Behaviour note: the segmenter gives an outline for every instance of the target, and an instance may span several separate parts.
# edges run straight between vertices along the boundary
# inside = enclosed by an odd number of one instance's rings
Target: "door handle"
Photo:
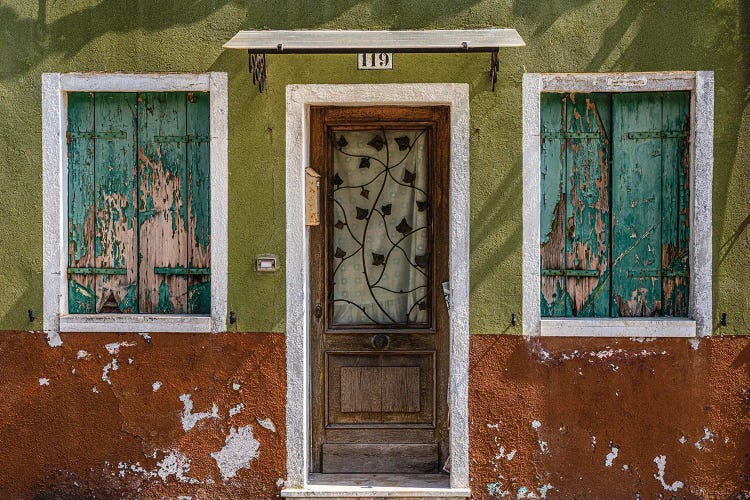
[[[316,304],[314,308],[314,315],[316,319],[320,319],[322,316],[322,308],[321,304]]]
[[[377,349],[382,349],[388,346],[389,342],[389,336],[382,334],[378,334],[373,337],[372,342],[373,347]]]

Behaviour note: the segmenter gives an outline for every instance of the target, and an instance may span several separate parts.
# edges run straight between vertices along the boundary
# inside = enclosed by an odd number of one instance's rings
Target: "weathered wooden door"
[[[311,471],[327,473],[436,473],[448,455],[447,388],[448,364],[448,317],[441,284],[448,280],[448,211],[449,107],[328,107],[311,109],[311,166],[321,174],[320,195],[321,223],[310,231],[311,309],[311,426],[312,430]]]

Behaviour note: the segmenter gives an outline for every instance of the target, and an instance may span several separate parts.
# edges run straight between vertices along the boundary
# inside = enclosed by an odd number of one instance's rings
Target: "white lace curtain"
[[[430,257],[429,250],[428,148],[428,130],[381,130],[338,131],[334,134],[333,181],[334,193],[332,258],[333,288],[333,319],[335,324],[423,324],[428,322],[429,298],[428,278]]]

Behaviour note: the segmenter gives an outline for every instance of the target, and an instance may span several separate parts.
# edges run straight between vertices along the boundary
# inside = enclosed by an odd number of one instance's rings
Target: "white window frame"
[[[43,265],[43,286],[44,302],[43,329],[51,339],[60,332],[218,332],[226,330],[228,252],[227,222],[228,210],[227,196],[228,166],[227,139],[228,81],[226,72],[204,73],[125,74],[121,73],[43,73],[42,80],[43,207],[44,256]],[[119,314],[69,314],[67,277],[68,257],[68,181],[67,146],[65,140],[67,125],[67,93],[72,92],[156,92],[161,91],[206,91],[210,93],[211,266],[211,315]]]
[[[677,72],[631,73],[553,74],[528,73],[524,75],[523,84],[523,329],[524,335],[561,336],[620,337],[702,337],[712,335],[712,192],[714,105],[714,73],[710,71],[683,71]],[[547,92],[660,92],[665,91],[691,91],[690,166],[690,287],[688,318],[541,318],[540,301],[540,171],[541,163],[540,128],[541,94]]]

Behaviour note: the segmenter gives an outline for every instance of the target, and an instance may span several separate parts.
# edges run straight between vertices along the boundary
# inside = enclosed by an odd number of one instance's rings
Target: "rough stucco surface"
[[[275,498],[285,476],[284,337],[276,334],[224,334],[220,335],[168,334],[152,335],[150,342],[135,334],[62,334],[63,347],[50,350],[41,334],[5,332],[0,342],[0,443],[5,451],[0,458],[0,498],[154,498],[188,496],[195,498]],[[470,484],[475,498],[578,498],[671,498],[747,498],[750,487],[750,338],[705,338],[697,345],[681,338],[638,342],[626,339],[526,339],[521,337],[488,335],[471,337],[470,394]]]
[[[150,340],[136,334],[62,334],[63,346],[55,349],[48,348],[42,334],[4,332],[0,339],[0,442],[4,452],[0,457],[0,498],[157,498],[187,495],[197,498],[274,498],[285,475],[285,402],[284,336],[277,334],[152,334]]]
[[[0,123],[13,125],[0,128],[0,178],[6,188],[0,200],[0,288],[0,329],[41,330],[41,320],[29,324],[26,313],[29,308],[41,319],[42,294],[41,173],[41,73],[61,71],[192,72],[221,71],[229,75],[229,310],[235,310],[239,331],[285,331],[284,253],[285,88],[287,84],[330,83],[394,83],[449,82],[470,84],[471,232],[471,274],[470,317],[472,333],[520,333],[522,327],[510,327],[510,314],[522,312],[521,81],[524,73],[630,71],[714,70],[716,83],[715,164],[713,198],[714,326],[726,311],[729,325],[715,330],[720,334],[748,334],[750,325],[743,312],[750,307],[750,292],[743,271],[747,265],[750,187],[750,112],[747,89],[750,84],[750,4],[743,0],[678,2],[637,0],[562,0],[544,3],[520,0],[484,0],[392,3],[383,1],[282,3],[275,2],[214,0],[184,6],[181,2],[166,5],[148,1],[118,3],[89,0],[63,2],[7,0],[0,5]],[[221,49],[221,45],[240,29],[448,29],[486,26],[514,27],[520,32],[528,46],[501,50],[498,89],[492,93],[488,77],[488,54],[396,54],[393,71],[357,71],[354,55],[272,55],[268,56],[268,92],[259,95],[247,71],[247,53]],[[280,273],[255,274],[253,259],[264,252],[282,256]]]
[[[472,494],[477,498],[537,498],[546,493],[546,498],[673,498],[748,498],[750,487],[750,340],[746,338],[717,337],[701,340],[698,345],[682,339],[662,339],[639,341],[624,339],[525,339],[508,336],[472,336],[470,378],[470,457]]]

